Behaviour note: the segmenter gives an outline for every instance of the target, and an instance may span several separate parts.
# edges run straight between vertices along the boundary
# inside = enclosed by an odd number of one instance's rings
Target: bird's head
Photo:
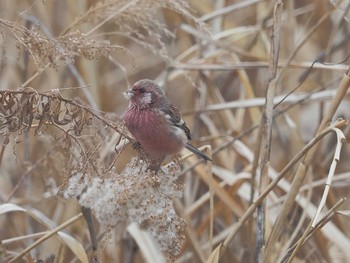
[[[131,106],[135,106],[142,109],[145,108],[151,107],[155,105],[163,103],[167,100],[165,96],[164,91],[160,88],[158,84],[151,80],[144,79],[144,80],[137,81],[132,87],[132,88],[125,92],[124,91],[124,96],[128,99]]]

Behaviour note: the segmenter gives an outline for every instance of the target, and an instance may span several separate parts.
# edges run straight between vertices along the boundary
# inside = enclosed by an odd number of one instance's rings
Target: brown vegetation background
[[[19,256],[18,262],[87,262],[87,258],[101,262],[162,262],[164,256],[166,261],[187,262],[350,262],[349,182],[350,150],[344,139],[348,137],[349,99],[347,90],[349,86],[350,24],[349,1],[308,0],[304,1],[236,0],[114,0],[98,1],[80,0],[26,1],[0,1],[0,162],[0,262],[10,262]],[[127,142],[132,141],[121,120],[127,103],[122,94],[136,81],[144,78],[153,79],[163,86],[169,98],[182,110],[184,118],[193,133],[193,143],[212,157],[213,163],[200,163],[186,152],[180,177],[183,196],[174,200],[175,211],[188,222],[181,230],[184,239],[175,237],[175,242],[181,247],[177,253],[161,250],[142,236],[142,230],[128,230],[128,224],[106,230],[94,219],[96,236],[100,240],[97,253],[92,253],[89,231],[77,200],[64,198],[62,193],[72,175],[82,170],[93,178],[112,171],[122,171],[131,158],[139,154]],[[340,156],[335,155],[342,145]],[[320,202],[324,194],[326,203]]]

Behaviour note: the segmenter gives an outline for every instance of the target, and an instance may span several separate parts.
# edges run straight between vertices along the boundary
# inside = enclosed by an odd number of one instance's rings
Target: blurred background
[[[61,98],[83,105],[112,122],[123,131],[120,121],[127,106],[123,93],[136,81],[145,78],[154,80],[162,86],[173,103],[180,108],[193,136],[193,144],[212,155],[213,163],[196,165],[196,157],[184,160],[182,179],[184,183],[183,197],[177,201],[178,213],[187,220],[180,253],[170,260],[178,262],[287,262],[293,247],[307,231],[319,205],[338,143],[334,131],[319,141],[316,152],[310,152],[306,171],[300,184],[293,184],[300,161],[288,168],[284,176],[263,199],[258,213],[255,208],[242,224],[238,224],[256,199],[307,143],[314,139],[320,124],[327,114],[332,101],[337,100],[340,104],[331,120],[349,119],[349,97],[347,91],[335,99],[335,93],[343,87],[342,80],[349,67],[350,44],[349,15],[350,2],[325,0],[284,1],[276,7],[278,1],[260,0],[118,0],[93,1],[85,0],[19,1],[0,1],[0,86],[2,107],[14,107],[6,98],[7,91],[27,90],[39,94],[60,94]],[[72,159],[80,162],[79,140],[86,153],[93,152],[97,144],[103,145],[93,155],[95,165],[122,170],[129,158],[138,155],[121,135],[110,127],[106,136],[91,132],[102,124],[95,119],[83,121],[88,127],[70,143],[59,128],[68,124],[43,125],[37,121],[30,126],[27,120],[15,120],[28,126],[11,130],[2,115],[1,119],[0,214],[0,262],[7,262],[50,230],[79,214],[80,208],[77,200],[65,199],[59,193],[73,169]],[[349,201],[344,199],[349,197],[349,145],[344,143],[322,215],[329,211],[330,216],[321,220],[326,226],[309,234],[307,242],[293,254],[293,262],[350,262]],[[36,246],[24,257],[23,262],[83,262],[91,252],[89,232],[84,219],[80,218],[62,229],[67,236],[55,235]],[[102,238],[98,254],[99,262],[147,262],[144,253],[126,228],[111,229],[104,235],[95,220],[97,236]],[[271,136],[260,129],[265,110],[268,87],[273,89],[272,121],[265,126],[271,128]],[[234,231],[234,236],[228,240],[219,260],[212,252]],[[287,194],[293,191],[298,196],[286,205]],[[12,101],[21,112],[23,98]],[[348,138],[348,127],[343,124],[338,126]],[[38,108],[44,101],[25,101]],[[278,51],[270,52],[275,45],[271,37],[274,32]],[[121,139],[124,146],[116,149]],[[340,200],[341,206],[331,209]],[[273,65],[274,58],[279,64]]]

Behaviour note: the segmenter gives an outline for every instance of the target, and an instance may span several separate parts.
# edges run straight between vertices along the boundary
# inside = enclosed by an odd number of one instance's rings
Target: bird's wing
[[[186,123],[182,120],[180,111],[173,105],[171,104],[170,103],[169,107],[165,107],[161,108],[162,113],[164,114],[166,119],[174,125],[182,129],[185,133],[189,141],[191,138],[190,130],[187,126]],[[210,158],[198,149],[190,144],[188,142],[185,147],[200,157],[207,161],[211,161],[211,158]]]
[[[170,104],[169,107],[165,107],[160,110],[165,114],[166,117],[173,125],[178,127],[182,129],[185,133],[189,141],[191,138],[190,130],[187,126],[185,122],[183,120],[180,112],[174,105]]]

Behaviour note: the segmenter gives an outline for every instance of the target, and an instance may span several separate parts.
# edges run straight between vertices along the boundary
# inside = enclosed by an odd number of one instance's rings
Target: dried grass
[[[0,33],[0,181],[0,262],[34,261],[55,262],[237,262],[348,262],[350,258],[349,205],[349,147],[343,139],[350,137],[347,122],[349,115],[349,1],[275,1],[253,0],[231,1],[114,0],[94,1],[16,1],[1,1]],[[122,95],[130,84],[142,78],[155,79],[163,85],[172,101],[180,107],[193,133],[194,143],[213,157],[213,163],[204,163],[184,151],[181,160],[175,158],[157,174],[146,170],[147,157],[141,150],[130,147],[135,142],[120,120],[127,104]]]

